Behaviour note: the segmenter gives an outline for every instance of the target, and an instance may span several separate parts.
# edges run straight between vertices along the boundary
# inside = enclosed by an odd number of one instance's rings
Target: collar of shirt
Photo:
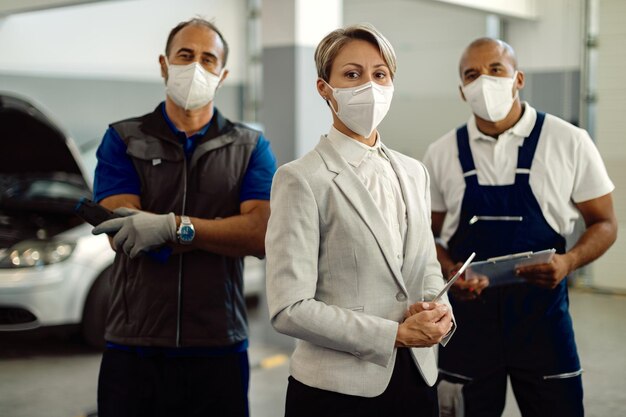
[[[195,149],[197,144],[197,140],[203,137],[207,132],[215,116],[201,129],[197,132],[191,136],[187,136],[185,132],[181,131],[176,127],[167,114],[165,107],[165,102],[162,102],[161,109],[166,122],[168,126],[178,139],[181,144],[183,144],[186,155],[188,159]]]
[[[536,120],[537,114],[536,110],[526,102],[523,102],[524,110],[523,114],[519,121],[516,124],[506,131],[499,135],[498,139],[512,137],[525,138],[529,136],[534,126]],[[475,117],[473,114],[468,121],[467,125],[468,133],[470,140],[479,140],[479,139],[491,141],[497,140],[485,134],[480,131],[477,126]]]
[[[382,150],[380,136],[379,134],[374,145],[370,147],[340,132],[333,125],[326,137],[328,138],[335,149],[349,164],[356,168],[360,166],[363,161],[370,153],[374,153],[388,160],[388,158]]]

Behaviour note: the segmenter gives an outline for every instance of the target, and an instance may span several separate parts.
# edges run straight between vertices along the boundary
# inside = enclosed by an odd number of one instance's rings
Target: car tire
[[[95,280],[87,296],[83,312],[82,325],[82,335],[84,340],[89,346],[100,349],[105,348],[104,332],[105,334],[105,322],[110,293],[111,290],[109,276],[112,267],[107,267]]]

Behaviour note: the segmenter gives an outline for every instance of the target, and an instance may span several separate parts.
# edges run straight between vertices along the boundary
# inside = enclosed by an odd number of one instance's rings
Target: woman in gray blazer
[[[298,339],[291,361],[285,416],[436,416],[438,412],[435,384],[437,377],[435,344],[447,342],[453,330],[452,312],[446,296],[438,303],[421,302],[434,298],[444,284],[430,227],[429,176],[422,163],[387,148],[376,128],[387,112],[392,98],[396,59],[394,51],[388,40],[371,25],[360,24],[333,31],[320,42],[315,53],[318,75],[317,88],[332,114],[334,124],[314,149],[301,158],[281,167],[274,177],[271,199],[271,215],[266,236],[267,294],[271,320],[276,330]]]

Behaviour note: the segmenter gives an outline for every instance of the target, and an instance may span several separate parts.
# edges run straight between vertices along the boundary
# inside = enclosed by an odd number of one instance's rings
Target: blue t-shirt
[[[95,170],[94,189],[94,200],[98,202],[107,197],[119,194],[141,194],[141,182],[130,157],[126,152],[126,145],[118,134],[113,128],[109,127],[105,134],[96,154],[98,162]],[[272,179],[276,169],[276,159],[271,149],[269,141],[261,134],[253,152],[243,179],[240,194],[240,202],[251,200],[269,200]],[[161,106],[163,115],[169,127],[184,146],[186,157],[190,158],[198,142],[205,134],[213,121],[213,119],[197,133],[189,137],[183,132],[177,129],[165,112],[165,106],[163,102]]]

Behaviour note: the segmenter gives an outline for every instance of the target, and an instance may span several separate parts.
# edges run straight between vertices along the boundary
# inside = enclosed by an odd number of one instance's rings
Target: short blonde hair
[[[326,35],[318,45],[315,52],[315,60],[318,77],[328,82],[333,62],[339,52],[345,45],[353,40],[365,40],[378,48],[382,57],[390,71],[390,75],[393,80],[396,70],[397,64],[395,52],[392,46],[386,38],[372,25],[368,23],[361,23],[337,29]]]

